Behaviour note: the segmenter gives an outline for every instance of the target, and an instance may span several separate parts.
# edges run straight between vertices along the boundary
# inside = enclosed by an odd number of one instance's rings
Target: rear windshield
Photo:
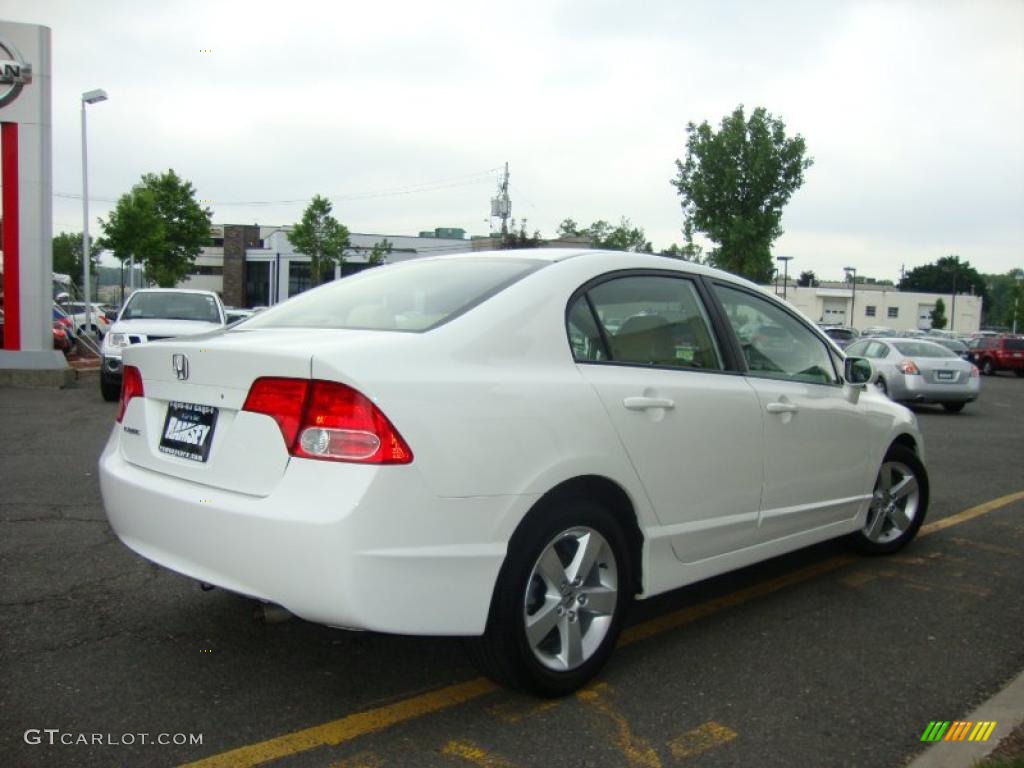
[[[162,319],[191,320],[217,323],[221,322],[216,300],[212,295],[178,292],[158,292],[150,293],[138,292],[133,294],[127,303],[120,318],[122,320],[147,319]]]
[[[1024,339],[1005,339],[1004,342],[1004,348],[1008,350],[1024,351]]]
[[[918,342],[897,342],[892,345],[903,355],[914,358],[942,358],[959,357],[948,349],[936,343],[920,341]]]
[[[509,258],[443,259],[416,261],[369,269],[350,277],[346,277],[297,296],[248,320],[240,331],[261,328],[322,328],[384,330],[420,332],[436,327],[465,312],[543,265],[541,261]]]

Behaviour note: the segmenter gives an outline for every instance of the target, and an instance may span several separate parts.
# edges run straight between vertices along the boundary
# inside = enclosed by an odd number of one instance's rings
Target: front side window
[[[793,316],[767,299],[723,285],[716,285],[715,289],[725,309],[730,323],[739,339],[749,372],[757,376],[820,384],[838,384],[838,379],[826,344]]]
[[[689,279],[657,275],[638,275],[611,279],[597,285],[575,299],[568,313],[568,332],[575,359],[582,362],[607,360],[637,365],[708,370],[723,370],[722,357],[711,331],[711,325],[693,282]]]

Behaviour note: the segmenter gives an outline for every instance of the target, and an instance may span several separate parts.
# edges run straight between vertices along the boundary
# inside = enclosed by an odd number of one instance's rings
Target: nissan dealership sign
[[[31,82],[32,74],[31,64],[25,61],[14,45],[5,39],[0,38],[0,109],[16,99],[25,85]]]

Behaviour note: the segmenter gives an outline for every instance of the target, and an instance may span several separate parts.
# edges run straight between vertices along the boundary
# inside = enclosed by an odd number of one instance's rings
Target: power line
[[[326,196],[329,200],[336,201],[356,200],[430,192],[491,181],[493,173],[502,168],[492,168],[473,173],[376,191],[366,192],[342,193]],[[230,201],[218,201],[213,204],[217,206],[256,206],[287,205],[308,203],[311,198],[299,198],[297,199]],[[67,193],[54,193],[53,197],[65,199],[82,200],[81,194]],[[90,195],[90,201],[116,203],[117,199]]]

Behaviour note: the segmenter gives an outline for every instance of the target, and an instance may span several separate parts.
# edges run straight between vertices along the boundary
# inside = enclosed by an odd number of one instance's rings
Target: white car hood
[[[221,324],[202,321],[165,319],[135,319],[131,320],[119,320],[112,325],[109,332],[148,336],[169,337],[190,336],[219,330],[223,328]]]

